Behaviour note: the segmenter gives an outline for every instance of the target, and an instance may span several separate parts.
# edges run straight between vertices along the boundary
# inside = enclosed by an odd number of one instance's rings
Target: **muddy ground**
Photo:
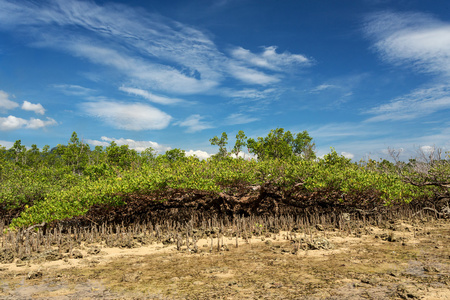
[[[28,259],[15,258],[9,263],[0,263],[0,299],[450,299],[450,220],[425,217],[405,220],[393,220],[376,226],[369,224],[343,228],[317,224],[308,229],[273,232],[259,232],[252,237],[240,235],[236,242],[236,236],[218,235],[203,236],[194,243],[190,239],[189,250],[185,242],[178,241],[140,243],[137,239],[132,246],[113,247],[105,241],[91,243],[87,241],[74,245],[70,255],[61,253],[53,258],[36,256]]]

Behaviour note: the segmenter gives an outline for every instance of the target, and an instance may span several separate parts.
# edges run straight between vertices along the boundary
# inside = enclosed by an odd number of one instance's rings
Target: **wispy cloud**
[[[450,109],[450,85],[440,84],[442,85],[436,85],[429,88],[423,88],[417,89],[406,95],[394,99],[388,103],[370,109],[363,113],[376,115],[366,120],[366,122],[393,121],[406,120],[410,120],[425,116],[446,109]]]
[[[313,93],[319,92],[324,90],[333,89],[339,89],[340,87],[336,85],[332,84],[321,84],[312,89],[310,92]]]
[[[232,57],[246,64],[257,67],[277,71],[283,72],[291,69],[295,66],[302,66],[312,63],[309,59],[302,55],[298,54],[292,54],[286,51],[286,52],[280,54],[276,52],[277,46],[271,46],[269,47],[262,47],[263,51],[258,54],[253,53],[249,50],[245,49],[241,47],[234,48],[231,52]]]
[[[382,12],[368,16],[365,31],[368,36],[374,40],[374,47],[380,54],[383,59],[393,64],[400,65],[412,66],[418,71],[438,74],[450,76],[450,23],[441,21],[428,14],[420,13],[404,13]]]
[[[15,130],[23,128],[28,129],[38,129],[58,124],[54,119],[48,117],[44,120],[33,118],[28,119],[28,120],[10,115],[11,116],[5,117],[0,117],[0,131],[8,131]]]
[[[385,134],[382,129],[378,129],[372,125],[361,123],[348,122],[346,123],[331,123],[327,124],[308,130],[312,137],[323,140],[336,140],[341,139],[347,137],[357,137],[361,138],[370,136],[373,137]]]
[[[55,84],[51,86],[57,89],[63,93],[67,95],[74,96],[87,96],[91,95],[96,92],[95,90],[77,85],[65,84]]]
[[[224,93],[226,96],[234,98],[251,99],[253,100],[264,99],[268,97],[274,97],[277,92],[277,89],[273,88],[269,88],[262,90],[254,89],[232,90],[226,90]]]
[[[140,80],[143,85],[166,91],[182,93],[193,93],[205,91],[217,85],[223,76],[217,66],[223,64],[224,58],[209,38],[200,31],[154,14],[148,14],[122,5],[112,4],[98,5],[92,2],[82,1],[53,1],[43,2],[38,5],[34,2],[28,1],[15,2],[3,0],[0,15],[0,27],[8,29],[12,27],[25,33],[29,33],[34,46],[58,48],[78,56],[87,58],[93,62],[115,68],[126,74],[131,79]]]
[[[100,146],[105,147],[109,146],[113,140],[118,146],[124,145],[128,145],[130,149],[133,149],[139,152],[141,152],[150,147],[159,153],[163,153],[172,148],[157,143],[152,141],[137,141],[132,139],[118,138],[120,139],[102,136],[100,140],[87,139],[86,142],[94,146]]]
[[[190,116],[183,121],[182,121],[175,123],[177,125],[183,127],[187,127],[186,133],[187,132],[191,133],[200,131],[211,128],[215,127],[208,122],[202,121],[203,117],[197,114],[195,114]]]
[[[365,122],[393,121],[410,120],[426,116],[442,110],[450,109],[450,86],[446,83],[450,75],[450,23],[439,20],[431,15],[422,13],[404,13],[382,12],[368,16],[365,28],[366,35],[373,40],[375,50],[381,55],[382,59],[394,65],[412,67],[413,71],[431,74],[436,77],[428,84],[409,93],[395,98],[388,103],[373,107],[363,113],[375,115]]]
[[[276,83],[280,81],[279,75],[270,75],[260,71],[232,62],[232,63],[228,64],[227,69],[230,74],[234,77],[246,83],[251,84],[266,85]]]
[[[28,111],[32,111],[38,114],[44,115],[46,110],[44,108],[40,103],[34,104],[30,102],[26,101],[24,101],[21,108],[24,110]]]
[[[126,87],[120,87],[119,90],[123,91],[129,94],[140,96],[152,102],[165,105],[171,105],[183,103],[186,103],[187,101],[177,98],[172,98],[156,95],[148,91],[136,88]]]
[[[5,111],[13,109],[18,107],[19,105],[19,104],[9,99],[10,95],[5,92],[1,90],[0,91],[0,111]]]
[[[294,66],[303,66],[311,62],[303,55],[286,52],[278,53],[275,46],[263,47],[263,52],[255,54],[241,47],[235,47],[230,55],[220,51],[208,35],[200,30],[158,15],[147,13],[142,10],[133,9],[128,6],[111,3],[99,5],[91,1],[72,1],[50,0],[45,2],[0,0],[0,29],[27,36],[31,46],[57,49],[88,60],[94,63],[115,69],[135,88],[147,91],[150,101],[168,103],[176,98],[158,95],[159,93],[176,94],[221,93],[220,87],[230,78],[252,85],[268,85],[281,82],[278,73],[282,73]],[[75,86],[61,86],[69,93],[81,93],[88,92]]]
[[[232,114],[225,119],[225,124],[230,125],[246,124],[249,123],[254,122],[259,120],[259,118],[251,117],[247,115],[245,115],[241,113],[236,113]]]
[[[444,123],[440,122],[438,127],[424,130],[416,134],[410,134],[409,129],[398,127],[393,127],[389,125],[380,127],[380,124],[366,123],[327,124],[316,130],[308,131],[321,146],[317,147],[318,156],[321,156],[329,152],[331,145],[340,153],[346,152],[354,155],[354,159],[366,159],[369,157],[373,159],[391,159],[388,154],[387,148],[404,149],[401,159],[408,159],[417,156],[417,151],[420,147],[434,145],[445,150],[450,148],[450,123]],[[357,139],[342,139],[338,137],[353,136]]]
[[[123,103],[103,100],[96,102],[90,102],[82,103],[81,107],[86,114],[92,116],[97,117],[101,119],[111,126],[116,128],[128,130],[133,130],[137,131],[142,130],[157,130],[166,128],[169,124],[172,118],[171,116],[160,110],[149,105],[138,103]]]

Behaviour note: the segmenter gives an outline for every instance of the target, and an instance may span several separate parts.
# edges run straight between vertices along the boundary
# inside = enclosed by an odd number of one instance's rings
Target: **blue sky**
[[[450,3],[446,1],[384,1],[380,0],[342,1],[209,0],[195,1],[142,1],[0,0],[0,144],[9,148],[19,138],[24,145],[36,144],[41,148],[45,145],[67,144],[73,130],[91,146],[108,144],[112,141],[140,150],[150,146],[162,153],[171,148],[180,148],[203,158],[218,151],[208,140],[226,131],[232,148],[237,131],[243,130],[248,137],[265,136],[272,129],[279,127],[295,132],[307,130],[314,139],[319,156],[328,153],[331,147],[354,160],[386,157],[386,148],[403,148],[403,159],[411,158],[420,147],[425,150],[434,145],[450,150]]]

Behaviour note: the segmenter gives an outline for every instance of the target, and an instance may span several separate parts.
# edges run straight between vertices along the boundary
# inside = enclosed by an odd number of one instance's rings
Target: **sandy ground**
[[[136,248],[116,248],[106,247],[105,243],[95,244],[82,244],[75,249],[82,255],[78,259],[66,257],[55,261],[15,261],[9,264],[0,264],[0,299],[450,299],[450,220],[438,220],[430,223],[397,221],[387,228],[366,227],[350,232],[317,229],[307,233],[283,232],[245,239],[238,238],[238,248],[234,237],[213,238],[211,251],[211,239],[202,239],[196,242],[198,252],[191,243],[189,250],[185,243],[178,252],[176,244],[163,245],[154,243]]]

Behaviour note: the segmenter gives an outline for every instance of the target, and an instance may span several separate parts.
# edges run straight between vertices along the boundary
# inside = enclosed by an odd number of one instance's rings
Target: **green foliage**
[[[162,159],[164,159],[170,162],[174,162],[182,160],[186,157],[185,152],[185,150],[182,150],[178,148],[173,148],[175,149],[167,150],[165,153],[162,157]]]
[[[79,140],[76,132],[73,132],[67,147],[59,147],[60,154],[62,158],[66,165],[71,167],[74,173],[78,172],[82,172],[86,165],[88,161],[89,145],[85,144]]]
[[[249,152],[257,155],[259,160],[272,159],[287,159],[293,156],[298,156],[310,159],[316,158],[313,150],[315,145],[312,143],[312,139],[306,131],[294,135],[289,131],[285,132],[283,128],[278,128],[274,130],[271,130],[266,137],[259,137],[255,140],[251,138],[247,140]]]
[[[237,158],[239,154],[246,145],[247,147],[247,138],[242,130],[240,130],[236,136],[236,140],[235,144],[233,148],[233,152]]]
[[[113,168],[109,165],[103,162],[102,163],[94,165],[88,165],[84,170],[83,174],[89,178],[89,179],[94,180],[98,180],[105,177],[110,177],[116,174],[116,173]]]
[[[155,150],[151,147],[146,148],[142,153],[141,151],[140,155],[144,162],[148,162],[147,163],[155,159],[157,154]]]
[[[228,137],[226,133],[227,132],[223,132],[220,139],[216,136],[209,140],[211,144],[211,145],[215,145],[219,146],[219,151],[216,155],[216,157],[221,158],[229,156],[227,151],[226,146],[228,143]]]
[[[124,145],[118,146],[113,140],[107,148],[106,146],[106,151],[108,162],[109,164],[121,167],[122,168],[129,168],[131,165],[133,161],[135,161],[138,156],[137,152],[133,149],[129,149],[129,145]]]
[[[26,148],[25,146],[21,144],[21,140],[17,140],[11,149],[9,149],[10,153],[10,155],[14,160],[17,165],[25,165],[26,163]]]
[[[35,144],[28,151],[18,140],[11,149],[0,148],[0,211],[22,209],[21,215],[10,223],[11,228],[23,227],[46,221],[60,220],[85,214],[93,205],[124,205],[128,195],[150,195],[154,201],[162,201],[168,191],[223,193],[233,194],[240,190],[249,190],[251,186],[260,185],[263,189],[274,188],[291,201],[323,198],[348,204],[360,205],[374,203],[389,205],[419,199],[431,199],[448,191],[446,183],[450,177],[450,167],[449,158],[426,163],[418,161],[395,165],[387,161],[377,162],[370,160],[366,163],[357,164],[340,155],[333,149],[321,159],[309,160],[302,157],[306,145],[312,145],[306,132],[295,135],[278,128],[265,137],[253,142],[252,147],[260,160],[234,159],[227,155],[217,159],[200,160],[194,157],[186,157],[183,149],[173,149],[155,158],[154,150],[150,148],[139,155],[127,146],[118,146],[113,142],[105,149],[98,146],[92,151],[73,134],[67,146],[60,145],[52,150],[47,146],[40,152]],[[245,145],[245,135],[241,130],[236,137],[240,144],[235,145],[233,153]],[[220,148],[226,146],[226,133],[221,139],[214,140]],[[269,147],[258,152],[259,147]],[[432,185],[437,182],[444,185]]]
[[[323,159],[323,163],[324,161],[325,165],[330,166],[334,165],[345,166],[351,163],[351,159],[350,159],[338,154],[333,147],[332,149],[331,147],[331,151],[330,153],[325,155]]]

